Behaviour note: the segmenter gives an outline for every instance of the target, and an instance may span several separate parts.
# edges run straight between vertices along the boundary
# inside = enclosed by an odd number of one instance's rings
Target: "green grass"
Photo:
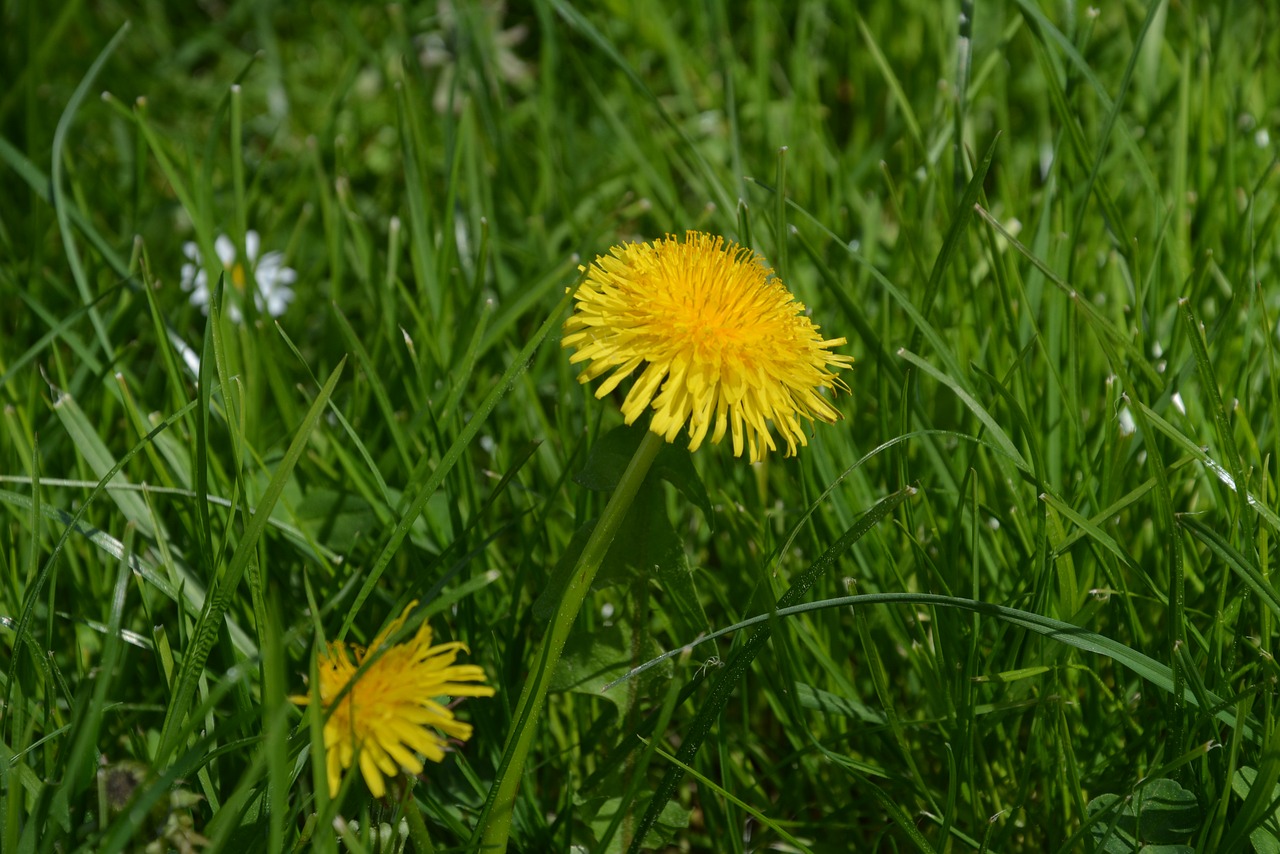
[[[512,850],[850,851],[1134,851],[1133,837],[1190,851],[1280,851],[1280,708],[1276,693],[1280,602],[1270,546],[1280,530],[1280,417],[1277,163],[1280,15],[1267,4],[993,2],[961,5],[926,2],[667,3],[662,10],[544,0],[495,4],[5,4],[0,20],[0,638],[0,851],[157,851],[202,836],[211,850],[423,851],[474,850],[485,806],[558,590],[617,479],[621,393],[598,402],[557,344],[577,266],[619,242],[702,228],[752,245],[855,359],[837,426],[818,425],[799,457],[750,466],[724,446],[668,450],[644,498],[647,538],[626,527],[570,637],[514,803]],[[464,641],[499,693],[458,707],[476,733],[400,798],[372,799],[357,773],[333,793],[318,762],[321,717],[298,708],[322,640],[365,642],[415,598],[439,639]],[[206,318],[179,286],[186,241],[211,258],[219,233],[241,246],[251,229],[297,273],[294,300],[282,317]],[[667,651],[678,651],[602,697],[599,687]],[[175,340],[203,357],[199,383]]]

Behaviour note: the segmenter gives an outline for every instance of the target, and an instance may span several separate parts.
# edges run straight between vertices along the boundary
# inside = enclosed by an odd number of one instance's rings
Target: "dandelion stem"
[[[408,824],[411,838],[417,851],[421,854],[435,854],[436,850],[431,841],[428,829],[424,819],[416,801],[412,794],[413,782],[412,778],[406,778],[403,784],[402,803],[403,812]]]
[[[508,738],[497,782],[491,791],[478,827],[480,847],[488,854],[500,854],[506,850],[516,792],[522,777],[523,769],[554,672],[570,632],[597,571],[654,459],[664,443],[661,435],[646,430],[644,436],[585,545],[553,619],[550,630],[544,637],[538,661],[525,683],[516,711],[514,728]]]

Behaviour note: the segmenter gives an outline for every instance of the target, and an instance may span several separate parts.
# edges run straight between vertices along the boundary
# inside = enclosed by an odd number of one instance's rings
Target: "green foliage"
[[[620,424],[624,387],[597,401],[557,342],[579,267],[617,243],[699,228],[757,249],[855,364],[834,402],[845,419],[815,426],[799,456],[748,466],[725,446],[665,447],[627,515],[570,637],[521,780],[511,835],[513,850],[679,850],[1280,851],[1277,534],[1280,112],[1270,85],[1280,58],[1280,9],[1269,3],[852,2],[534,2],[4,4],[0,19],[0,525],[0,851],[465,850],[496,776],[520,693],[564,584],[645,428]],[[364,642],[415,598],[441,641],[462,641],[499,693],[456,707],[476,732],[441,763],[373,800],[357,773],[327,791],[321,713],[297,708],[324,641]],[[296,273],[284,313],[250,298],[252,278],[278,264]],[[195,253],[205,261],[206,306],[192,304]]]
[[[1271,814],[1265,817],[1265,823],[1260,823],[1250,831],[1249,838],[1255,850],[1261,854],[1269,854],[1280,851],[1280,813],[1272,808]],[[1257,769],[1245,765],[1235,772],[1232,782],[1232,791],[1241,798],[1248,801],[1257,781]],[[1270,807],[1280,802],[1280,787],[1273,786],[1269,797],[1264,791],[1261,796],[1255,796],[1255,801],[1267,802]]]
[[[1194,794],[1172,780],[1165,778],[1150,781],[1135,792],[1130,799],[1109,793],[1098,796],[1089,802],[1086,813],[1096,822],[1090,828],[1094,850],[1102,854],[1126,854],[1136,850],[1148,854],[1190,852],[1195,850],[1183,843],[1199,828],[1203,817]]]

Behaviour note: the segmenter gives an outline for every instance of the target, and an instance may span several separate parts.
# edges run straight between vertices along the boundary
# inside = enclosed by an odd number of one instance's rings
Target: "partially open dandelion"
[[[329,791],[337,793],[343,771],[357,762],[369,789],[375,797],[385,796],[384,776],[395,776],[399,771],[417,775],[424,769],[419,755],[436,762],[443,761],[448,736],[463,742],[472,734],[472,725],[456,720],[451,709],[440,701],[447,697],[493,696],[494,688],[481,684],[486,676],[480,666],[454,664],[459,651],[467,651],[464,643],[452,642],[433,646],[430,626],[424,622],[410,641],[387,647],[378,657],[374,655],[401,626],[417,603],[413,602],[375,638],[368,649],[339,642],[331,643],[318,665],[320,699],[329,715],[324,727]],[[298,704],[309,703],[309,696],[291,697]],[[372,662],[356,677],[360,666],[370,658]],[[354,677],[355,683],[342,694]]]
[[[562,346],[575,348],[571,363],[590,361],[578,378],[583,383],[612,372],[596,391],[597,399],[607,395],[636,370],[645,366],[621,406],[626,423],[633,424],[647,408],[654,412],[649,429],[671,442],[687,424],[691,451],[699,448],[710,430],[712,444],[730,432],[735,456],[741,456],[745,446],[752,462],[777,449],[768,422],[782,435],[788,457],[808,442],[800,420],[834,422],[842,416],[822,394],[822,388],[847,388],[834,372],[852,364],[852,357],[830,352],[847,339],[823,339],[801,305],[755,252],[715,236],[690,230],[682,241],[671,235],[655,242],[614,246],[609,255],[597,257],[577,293],[575,311],[565,322]]]
[[[219,235],[214,242],[215,253],[227,273],[227,283],[234,292],[227,306],[227,314],[233,322],[239,323],[244,319],[240,305],[245,297],[246,287],[252,282],[256,310],[277,318],[284,313],[294,296],[291,286],[296,279],[296,272],[283,264],[283,252],[273,251],[260,256],[260,237],[256,231],[248,230],[245,234],[246,262],[239,261],[234,242],[225,235]],[[183,248],[184,255],[190,260],[182,265],[180,282],[183,289],[191,292],[190,301],[208,315],[211,296],[210,283],[197,244],[188,241]]]

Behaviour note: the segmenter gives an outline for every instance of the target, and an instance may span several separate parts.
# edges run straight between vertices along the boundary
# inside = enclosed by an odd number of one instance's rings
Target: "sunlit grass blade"
[[[812,854],[812,850],[795,837],[788,833],[782,825],[770,820],[768,816],[723,788],[707,777],[658,746],[650,744],[649,740],[641,739],[646,747],[653,747],[654,753],[677,768],[695,778],[699,783],[717,796],[729,800],[760,823],[761,827],[777,835],[784,841],[798,851]]]
[[[76,715],[70,726],[74,737],[63,745],[66,771],[62,783],[52,800],[52,809],[58,817],[57,822],[64,826],[70,825],[69,817],[63,818],[78,795],[86,789],[95,771],[94,765],[107,696],[117,677],[116,669],[120,662],[122,622],[130,575],[129,562],[133,550],[134,528],[130,524],[124,534],[124,549],[111,599],[110,614],[101,659],[91,692],[80,698],[76,710]],[[34,820],[43,821],[43,817],[37,815]]]
[[[412,454],[402,428],[390,401],[390,397],[383,378],[375,368],[368,352],[348,320],[335,305],[333,312],[348,347],[355,357],[373,394],[383,418],[385,431],[389,433],[399,458],[400,465],[406,469],[411,467]]]
[[[508,367],[444,454],[439,463],[422,484],[409,484],[406,493],[414,496],[373,564],[369,569],[338,635],[339,641],[345,637],[362,605],[375,586],[429,499],[434,494],[469,444],[474,439],[494,408],[554,326],[559,323],[571,300],[571,294],[566,294]]]
[[[99,73],[112,54],[120,45],[129,29],[129,23],[125,22],[103,49],[80,82],[60,118],[52,141],[51,170],[51,197],[59,222],[65,255],[83,304],[90,307],[88,312],[104,356],[110,358],[113,352],[104,321],[92,306],[95,301],[79,252],[74,243],[68,217],[63,184],[63,159],[66,140],[75,116]]]
[[[94,500],[126,465],[154,435],[161,433],[186,412],[182,411],[171,416],[159,425],[123,456],[104,475],[71,519],[49,555],[44,561],[30,586],[25,592],[25,599],[20,616],[14,628],[14,645],[8,674],[4,688],[6,708],[11,704],[15,678],[15,669],[23,644],[32,642],[30,631],[37,600],[56,568],[61,551],[78,527],[81,519]],[[32,501],[33,511],[39,503]]]
[[[690,763],[727,704],[737,683],[763,648],[771,633],[771,625],[761,625],[734,655],[724,669],[717,674],[711,688],[711,695],[703,704],[694,720],[684,734],[676,757],[682,765]],[[829,571],[852,546],[907,498],[916,492],[909,487],[886,497],[868,510],[804,572],[799,575],[777,603],[778,611],[796,604],[825,572]],[[673,795],[682,775],[679,764],[667,771],[636,828],[631,850],[636,853],[646,833],[653,827],[667,802]]]
[[[1231,475],[1231,483],[1240,485],[1234,490],[1238,508],[1238,517],[1244,541],[1251,544],[1254,540],[1253,516],[1249,509],[1249,496],[1244,468],[1236,443],[1232,426],[1228,420],[1219,389],[1219,382],[1210,359],[1203,336],[1203,329],[1192,310],[1189,301],[1185,298],[1179,301],[1188,340],[1191,344],[1202,389],[1207,398],[1207,405],[1212,415],[1217,438]]]
[[[991,414],[966,391],[957,380],[943,373],[913,353],[904,349],[899,351],[898,355],[952,390],[988,430],[996,444],[1008,459],[1024,472],[1031,474],[1032,470],[1008,435]]]
[[[246,525],[244,534],[224,571],[215,578],[181,664],[171,700],[167,708],[155,761],[163,765],[178,745],[177,735],[191,704],[197,681],[204,668],[205,661],[222,627],[223,617],[230,603],[230,597],[235,590],[250,560],[254,558],[258,540],[266,529],[271,511],[284,488],[287,478],[308,444],[311,432],[318,421],[342,373],[345,360],[335,368],[314,400],[303,421],[298,427],[284,457],[273,474],[266,491]]]

